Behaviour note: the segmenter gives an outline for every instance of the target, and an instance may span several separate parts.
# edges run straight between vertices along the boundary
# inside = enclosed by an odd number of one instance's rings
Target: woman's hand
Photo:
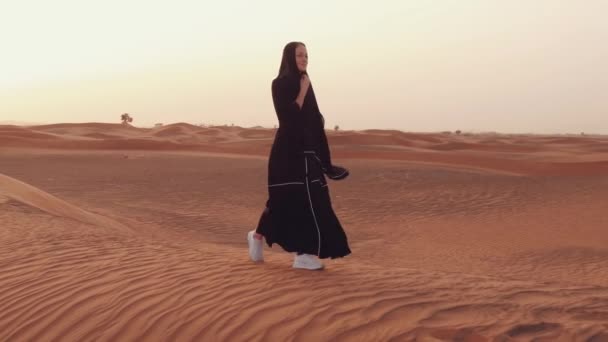
[[[304,94],[305,93],[307,92],[310,85],[310,80],[307,74],[305,73],[303,74],[302,74],[300,82],[300,91],[304,90]]]
[[[301,77],[300,82],[300,90],[295,102],[299,105],[300,109],[302,108],[305,97],[310,86],[310,80],[307,74],[303,74]]]

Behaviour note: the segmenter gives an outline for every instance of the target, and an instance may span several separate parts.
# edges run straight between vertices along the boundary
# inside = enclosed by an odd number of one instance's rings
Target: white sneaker
[[[320,270],[324,268],[324,266],[319,260],[317,256],[308,254],[295,255],[293,264],[293,268],[296,268],[312,270]]]
[[[252,231],[248,232],[247,237],[249,248],[249,255],[251,260],[255,262],[260,262],[264,261],[263,254],[263,242],[261,239],[257,239],[254,237],[255,233],[255,231]]]

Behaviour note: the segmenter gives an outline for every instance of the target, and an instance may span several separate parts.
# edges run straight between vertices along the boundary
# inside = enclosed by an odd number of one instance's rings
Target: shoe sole
[[[325,268],[324,265],[319,266],[321,267],[316,268],[312,268],[304,265],[296,264],[295,263],[291,266],[295,269],[315,270],[323,270]]]

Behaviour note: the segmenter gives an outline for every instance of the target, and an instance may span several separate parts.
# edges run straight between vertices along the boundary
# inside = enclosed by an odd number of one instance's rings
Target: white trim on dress
[[[314,210],[312,201],[309,187],[308,174],[308,166],[307,157],[304,157],[305,161],[306,175],[306,186],[311,210],[315,224],[318,234],[318,251],[317,256],[319,257],[320,256],[321,246],[321,236],[320,231],[317,220]]]
[[[268,187],[273,187],[289,185],[304,185],[304,182],[290,182],[286,183],[281,183],[268,185]]]

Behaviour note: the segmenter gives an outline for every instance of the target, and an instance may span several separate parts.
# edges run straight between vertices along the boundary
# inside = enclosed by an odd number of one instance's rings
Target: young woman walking
[[[291,42],[284,47],[279,74],[272,82],[272,97],[279,124],[269,158],[268,173],[268,185],[269,197],[256,229],[248,233],[249,254],[252,260],[258,262],[263,261],[263,239],[270,246],[277,242],[286,252],[295,253],[293,267],[313,270],[324,269],[323,265],[319,259],[343,257],[351,253],[345,233],[332,208],[326,177],[337,181],[345,178],[350,174],[345,168],[332,164],[330,152],[324,128],[324,119],[319,109],[307,71],[308,57],[306,46],[300,42]]]

